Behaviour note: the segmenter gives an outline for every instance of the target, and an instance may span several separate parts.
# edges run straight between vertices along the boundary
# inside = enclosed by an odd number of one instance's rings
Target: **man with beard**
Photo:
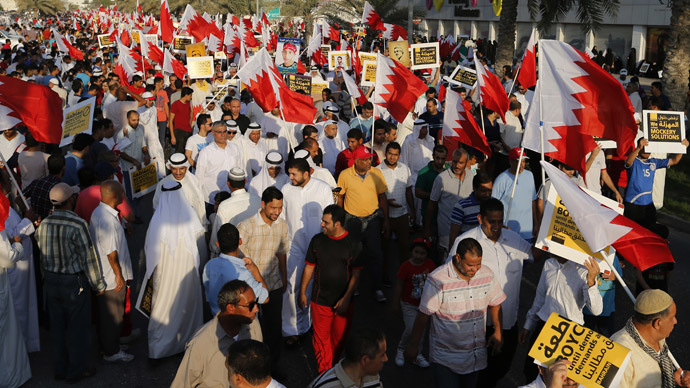
[[[189,163],[187,158],[182,153],[176,153],[171,155],[166,166],[171,172],[171,174],[160,180],[157,185],[153,199],[153,209],[155,210],[158,206],[163,185],[170,181],[182,183],[182,191],[187,201],[195,211],[202,225],[207,225],[208,223],[205,213],[205,209],[204,196],[199,182],[196,176],[189,172]]]

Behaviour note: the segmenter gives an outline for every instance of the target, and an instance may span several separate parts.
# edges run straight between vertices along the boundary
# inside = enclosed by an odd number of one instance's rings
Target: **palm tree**
[[[54,15],[59,12],[65,10],[64,3],[60,0],[17,0],[16,4],[19,11],[34,11],[38,10],[41,14],[46,15]]]
[[[604,14],[615,18],[619,5],[619,0],[528,0],[528,7],[530,11],[530,18],[535,19],[539,14],[538,28],[541,32],[545,31],[555,22],[562,18],[575,7],[578,21],[585,33],[598,29],[602,25]],[[496,69],[501,69],[503,65],[511,65],[514,54],[516,25],[518,0],[504,0],[499,23],[499,34]]]
[[[687,32],[690,28],[690,1],[686,0],[673,0],[671,5],[672,9],[670,39],[666,51],[666,57],[664,65],[663,78],[664,93],[669,97],[672,106],[677,110],[682,110],[685,106],[686,93],[688,92],[689,67],[688,62],[688,58],[690,58],[690,39],[687,38]]]

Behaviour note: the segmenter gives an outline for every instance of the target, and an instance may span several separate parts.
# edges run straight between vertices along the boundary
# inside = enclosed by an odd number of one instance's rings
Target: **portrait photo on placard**
[[[346,51],[330,51],[329,54],[329,69],[341,68],[344,70],[351,70],[351,63],[350,52]]]
[[[300,52],[300,39],[279,37],[275,53],[275,63],[278,70],[281,74],[295,74],[297,71],[298,59]]]

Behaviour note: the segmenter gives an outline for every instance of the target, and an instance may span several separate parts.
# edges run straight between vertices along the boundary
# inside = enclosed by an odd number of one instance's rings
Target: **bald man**
[[[123,228],[118,218],[118,212],[116,208],[123,200],[125,196],[123,185],[116,181],[108,180],[101,183],[101,201],[92,214],[90,221],[90,232],[99,257],[103,280],[106,286],[105,292],[98,296],[99,335],[103,350],[103,357],[105,361],[113,362],[117,361],[126,362],[133,360],[134,356],[119,349],[119,341],[125,306],[125,300],[127,289],[127,283],[132,280],[132,269],[129,251]]]

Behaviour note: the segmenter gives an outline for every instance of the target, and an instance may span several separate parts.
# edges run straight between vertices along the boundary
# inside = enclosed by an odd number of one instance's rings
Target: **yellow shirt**
[[[378,195],[385,193],[388,189],[385,179],[381,171],[377,168],[371,168],[364,178],[357,174],[353,165],[341,173],[338,180],[338,187],[342,188],[340,195],[345,195],[344,204],[344,209],[350,214],[359,217],[365,217],[371,215],[379,208]]]

